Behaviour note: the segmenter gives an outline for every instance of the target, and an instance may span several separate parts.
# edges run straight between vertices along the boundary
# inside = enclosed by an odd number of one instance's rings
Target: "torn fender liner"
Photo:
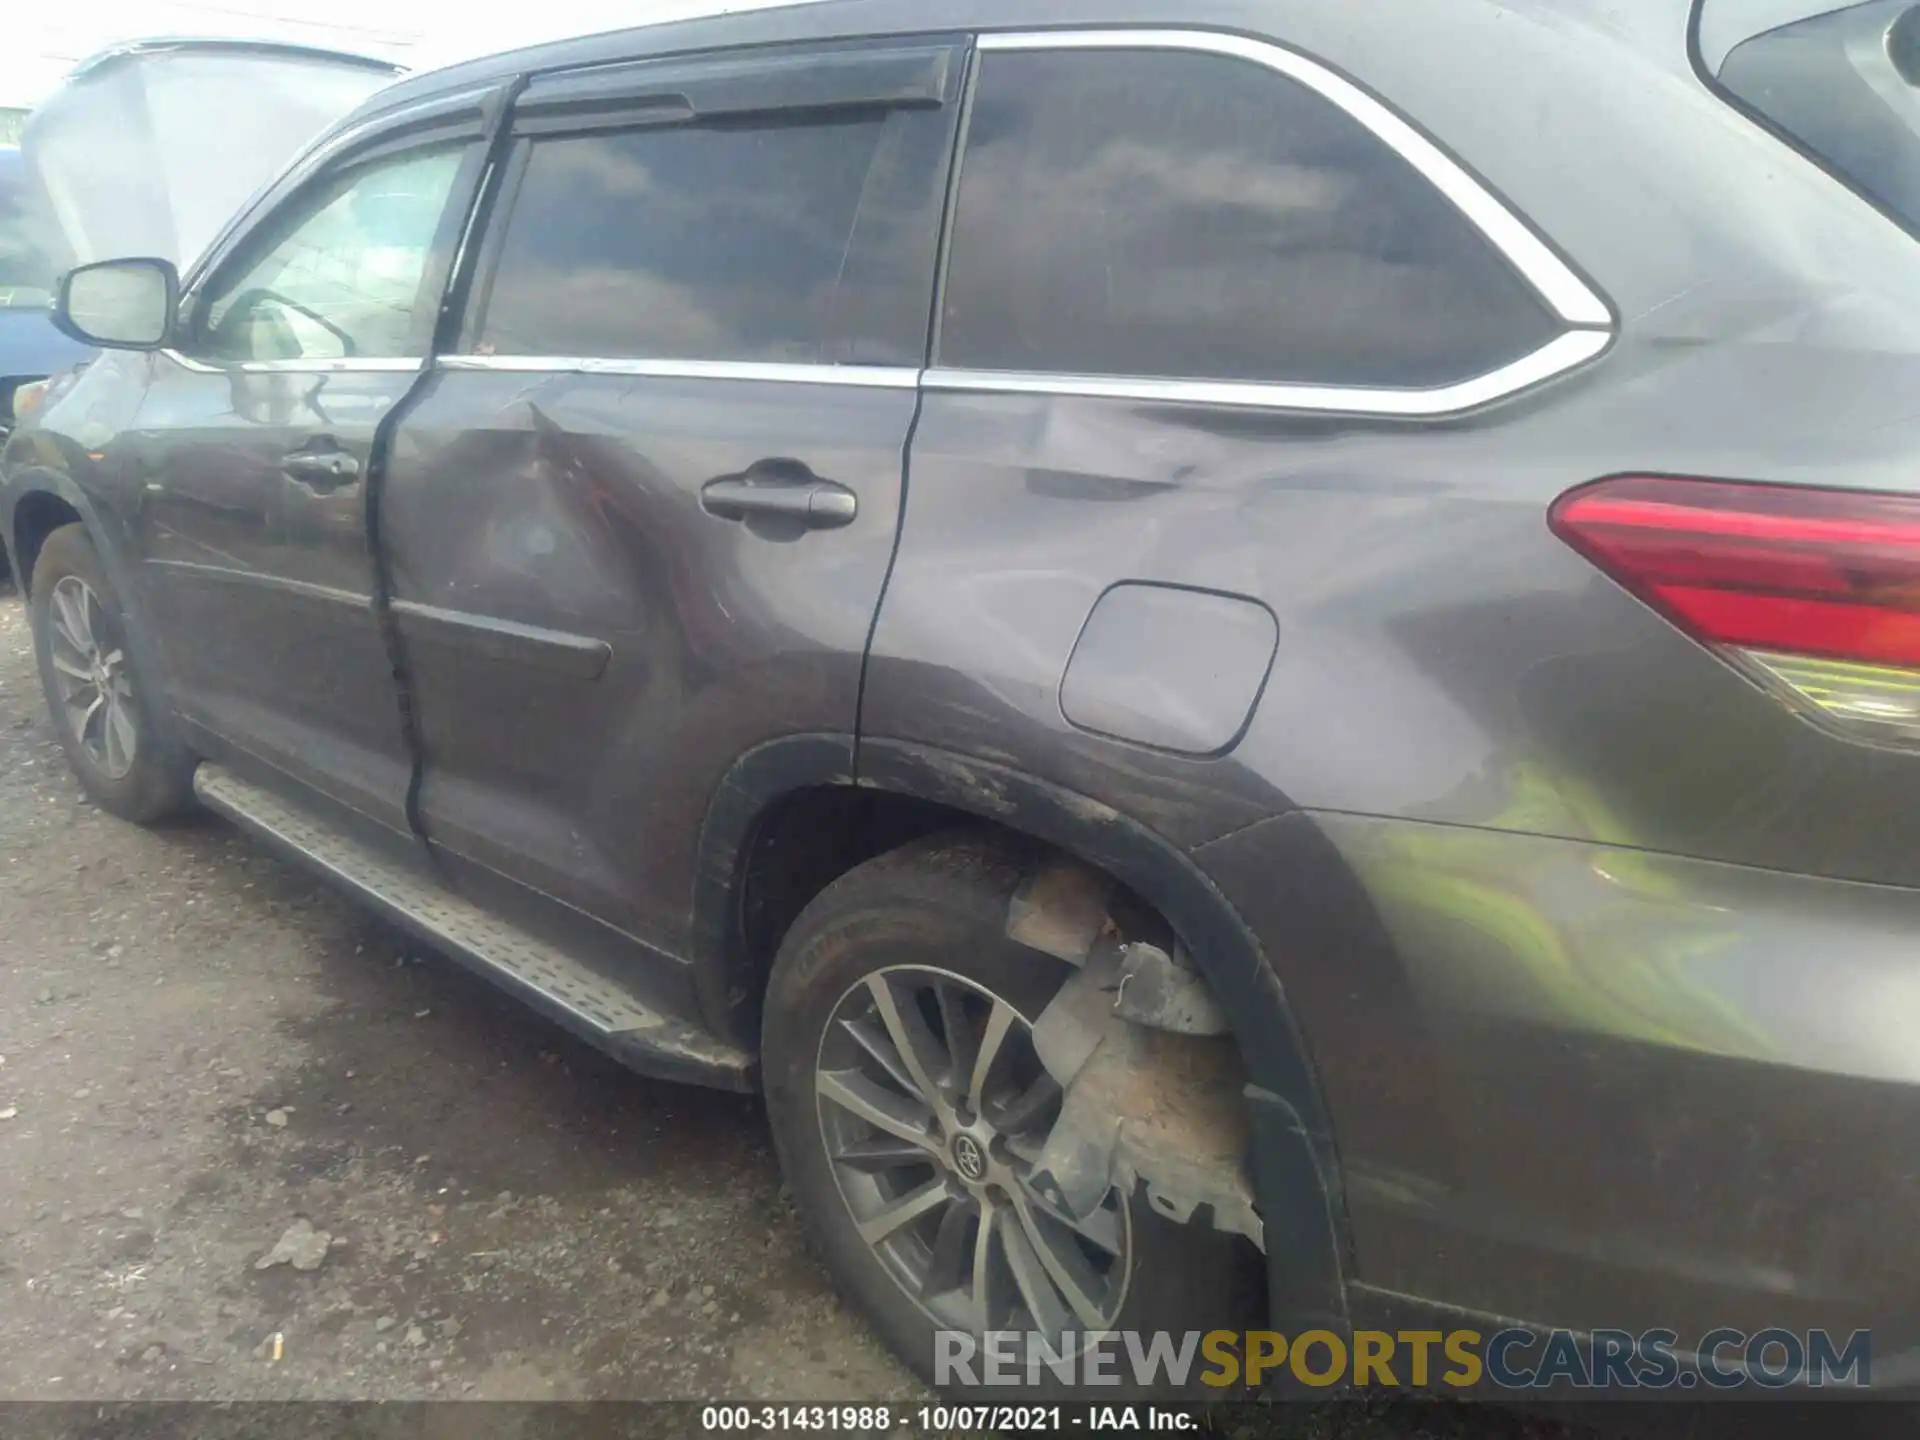
[[[1108,949],[1093,958],[1061,988],[1036,1022],[1032,1038],[1042,1064],[1063,1090],[1069,1088],[1114,1025],[1114,1002],[1120,979],[1119,955]]]
[[[1100,954],[1120,950],[1121,968],[1114,1010],[1125,1018],[1151,1028],[1201,1035],[1226,1034],[1230,1028],[1227,1016],[1178,943],[1170,940],[1172,951],[1144,940],[1125,941],[1123,927],[1112,917],[1115,889],[1112,880],[1087,866],[1062,858],[1048,861],[1027,875],[1010,901],[1006,933],[1017,942],[1077,966],[1088,966]]]
[[[1245,1163],[1249,1138],[1241,1098],[1246,1074],[1230,1037],[1170,1033],[1131,1023],[1114,1013],[1124,951],[1094,955],[1066,984],[1035,1023],[1033,1038],[1040,1059],[1065,1092],[1061,1112],[1035,1165],[1035,1184],[1048,1199],[1081,1217],[1091,1215],[1114,1185],[1127,1194],[1143,1182],[1154,1210],[1180,1223],[1190,1223],[1205,1205],[1216,1229],[1245,1236],[1264,1249],[1264,1237]]]
[[[1111,881],[1088,867],[1062,858],[1045,863],[1026,877],[1010,902],[1007,935],[1017,942],[1077,966],[1083,965],[1094,947],[1108,932]]]
[[[1227,1015],[1178,947],[1171,957],[1163,948],[1142,941],[1127,945],[1121,952],[1119,986],[1112,1009],[1122,1018],[1153,1029],[1192,1035],[1225,1035],[1230,1028]]]

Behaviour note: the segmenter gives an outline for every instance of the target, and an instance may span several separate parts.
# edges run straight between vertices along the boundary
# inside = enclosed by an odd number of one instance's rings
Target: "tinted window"
[[[1541,304],[1476,230],[1407,163],[1329,101],[1263,66],[1230,57],[1169,51],[993,52],[984,58],[962,170],[940,345],[940,363],[956,367],[1404,387],[1440,385],[1489,371],[1544,344],[1558,328]]]
[[[287,221],[273,222],[278,237],[259,258],[232,266],[211,287],[201,321],[201,354],[232,361],[402,357],[423,355],[427,342],[425,309],[438,297],[424,297],[429,261],[464,153],[457,148],[404,156],[339,176],[302,203]]]
[[[779,123],[756,121],[605,132],[532,141],[473,348],[481,353],[809,363],[920,363],[930,302],[934,218],[928,207],[923,228],[879,195],[898,195],[902,181],[930,192],[939,174],[938,154],[928,147],[946,131],[934,114],[894,113]],[[903,230],[924,235],[925,247],[903,242]]]
[[[1749,1],[1713,0],[1702,9],[1702,44],[1730,45],[1717,77],[1736,97],[1773,122],[1870,197],[1891,209],[1911,226],[1920,226],[1920,45],[1920,8],[1910,0],[1879,0],[1837,8],[1830,4],[1802,4],[1795,9],[1831,11],[1751,33],[1782,16],[1755,12]]]

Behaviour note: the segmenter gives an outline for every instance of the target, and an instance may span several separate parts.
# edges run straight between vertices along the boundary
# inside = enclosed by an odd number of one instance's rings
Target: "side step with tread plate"
[[[292,858],[351,891],[382,914],[508,990],[620,1060],[645,1073],[741,1091],[755,1089],[754,1058],[684,1022],[652,1010],[622,986],[479,908],[463,897],[389,861],[295,805],[213,763],[201,763],[194,777],[194,791],[205,805]]]

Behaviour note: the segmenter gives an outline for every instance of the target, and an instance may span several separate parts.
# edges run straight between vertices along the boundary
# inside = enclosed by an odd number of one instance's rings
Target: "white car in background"
[[[185,271],[253,195],[328,125],[405,72],[389,61],[351,53],[251,40],[200,38],[143,40],[112,47],[84,61],[29,115],[19,147],[0,147],[0,435],[31,416],[60,376],[87,362],[93,352],[54,329],[46,310],[60,273],[80,263],[127,253],[164,257]]]

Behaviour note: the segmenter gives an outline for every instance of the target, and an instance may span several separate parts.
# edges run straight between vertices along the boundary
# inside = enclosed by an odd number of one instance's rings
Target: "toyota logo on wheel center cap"
[[[970,1136],[963,1134],[954,1139],[952,1150],[955,1167],[966,1180],[976,1182],[983,1178],[986,1171],[986,1158],[979,1144]]]

